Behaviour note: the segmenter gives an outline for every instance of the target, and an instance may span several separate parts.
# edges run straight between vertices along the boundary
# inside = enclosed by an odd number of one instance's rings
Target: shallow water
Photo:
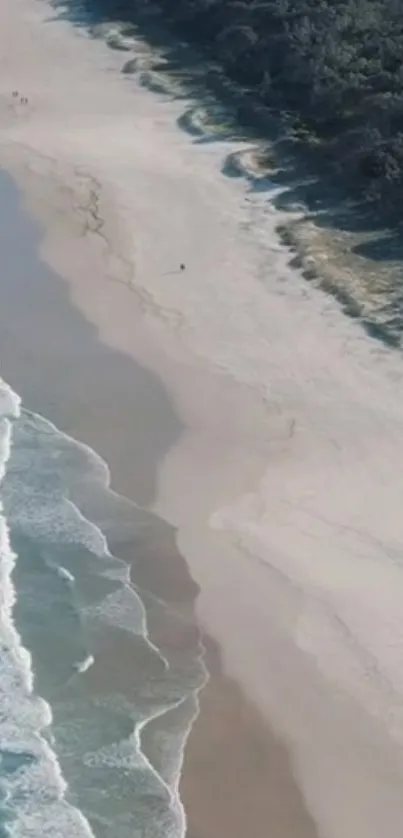
[[[118,836],[175,836],[183,833],[184,815],[176,790],[185,739],[197,708],[197,692],[203,682],[204,672],[198,644],[182,656],[159,650],[149,638],[144,605],[129,580],[128,565],[110,554],[104,532],[84,517],[71,499],[77,486],[104,498],[98,514],[104,516],[108,506],[108,471],[105,463],[86,447],[69,438],[40,416],[24,410],[12,420],[12,445],[2,485],[2,501],[10,534],[11,552],[4,526],[2,558],[3,585],[2,654],[2,768],[3,817],[10,835],[83,834],[109,835],[111,827]],[[160,726],[147,745],[156,769],[142,751],[140,731],[149,719],[177,706],[176,725]],[[3,418],[4,462],[8,453],[9,420]],[[109,516],[112,521],[120,499],[111,493]],[[19,400],[10,393],[11,408],[17,413]],[[128,537],[128,502],[122,499]],[[132,526],[134,534],[139,524],[132,506]]]

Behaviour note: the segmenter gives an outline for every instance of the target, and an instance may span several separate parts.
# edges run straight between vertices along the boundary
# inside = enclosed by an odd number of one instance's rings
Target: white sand
[[[403,488],[403,369],[400,356],[383,348],[339,312],[337,306],[288,267],[289,254],[280,245],[274,229],[281,218],[263,195],[248,196],[246,185],[219,174],[226,155],[238,147],[224,141],[198,146],[175,125],[186,104],[148,91],[118,73],[129,54],[110,51],[102,41],[91,41],[66,22],[53,20],[53,11],[43,0],[3,0],[0,9],[0,163],[9,168],[23,185],[29,204],[46,224],[45,257],[70,281],[73,300],[98,325],[102,339],[128,352],[162,376],[188,429],[180,443],[168,456],[162,469],[157,509],[179,527],[178,541],[202,590],[199,603],[201,617],[222,646],[228,670],[288,741],[298,778],[322,838],[375,838],[401,835],[403,827],[403,597],[401,492]],[[14,88],[29,98],[28,106],[19,105],[10,94]],[[188,264],[185,273],[176,272],[180,261]]]

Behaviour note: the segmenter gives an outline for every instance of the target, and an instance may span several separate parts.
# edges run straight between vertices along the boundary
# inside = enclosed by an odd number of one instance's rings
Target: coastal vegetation
[[[403,179],[403,0],[157,0],[157,4],[174,27],[221,64],[227,76],[246,89],[258,108],[286,111],[290,114],[294,133],[302,144],[314,145],[336,173],[342,175],[356,195],[399,217]],[[134,0],[125,0],[126,8]]]

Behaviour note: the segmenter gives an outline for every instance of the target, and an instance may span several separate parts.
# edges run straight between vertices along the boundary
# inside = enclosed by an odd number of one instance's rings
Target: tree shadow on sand
[[[135,3],[130,0],[51,0],[56,18],[67,20],[97,37],[104,37],[111,48],[121,52],[124,57],[121,70],[126,77],[135,76],[141,84],[157,94],[184,102],[184,109],[178,120],[179,127],[186,132],[194,144],[205,144],[218,141],[228,148],[221,171],[227,177],[244,177],[252,194],[267,195],[273,206],[283,213],[301,212],[319,231],[345,237],[344,245],[353,259],[360,256],[363,273],[381,267],[385,271],[392,262],[402,263],[403,241],[398,231],[392,229],[387,219],[380,216],[370,203],[347,196],[340,182],[340,175],[329,167],[315,146],[295,132],[288,115],[258,103],[254,94],[232,82],[206,52],[201,55],[194,46],[179,40],[172,23],[147,1]],[[377,322],[364,325],[372,336],[384,340],[388,328],[382,311],[382,329]],[[394,310],[398,294],[395,286],[402,280],[399,269],[396,277],[391,275],[390,281]],[[403,303],[399,312],[399,332],[403,332]],[[338,299],[344,292],[334,286],[334,290],[326,289]],[[393,319],[393,334],[396,335],[396,310]],[[349,305],[343,307],[348,314],[356,307]],[[249,147],[233,148],[236,143]],[[397,343],[394,336],[388,343]],[[137,47],[144,45],[144,53]]]
[[[266,144],[275,149],[277,164],[271,168],[267,189],[271,192],[273,184],[284,188],[275,200],[276,207],[283,211],[294,208],[295,204],[304,204],[308,212],[314,214],[318,224],[326,228],[350,231],[373,231],[386,229],[386,222],[377,217],[371,207],[362,202],[349,200],[338,184],[339,178],[320,162],[316,149],[312,149],[291,131],[289,116],[257,102],[255,94],[228,79],[214,60],[204,53],[198,53],[195,47],[173,37],[173,25],[148,1],[135,3],[131,0],[51,0],[57,18],[67,20],[97,37],[104,37],[108,26],[109,30],[106,40],[112,49],[128,53],[134,48],[129,39],[135,39],[151,49],[145,70],[140,56],[127,57],[122,66],[122,73],[127,76],[137,74],[144,85],[173,98],[186,100],[189,105],[178,119],[179,126],[189,134],[195,143],[222,141]],[[262,191],[262,178],[251,179],[251,188]],[[230,164],[224,165],[222,171],[230,176],[234,174]]]

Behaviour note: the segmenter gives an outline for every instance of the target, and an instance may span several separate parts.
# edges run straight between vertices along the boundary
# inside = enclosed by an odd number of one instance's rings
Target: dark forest
[[[228,77],[248,89],[258,107],[285,110],[291,113],[296,131],[306,144],[315,144],[334,171],[341,173],[356,194],[386,211],[400,214],[401,189],[403,182],[403,5],[401,0],[247,0],[158,0],[158,4],[176,30],[220,63]]]

